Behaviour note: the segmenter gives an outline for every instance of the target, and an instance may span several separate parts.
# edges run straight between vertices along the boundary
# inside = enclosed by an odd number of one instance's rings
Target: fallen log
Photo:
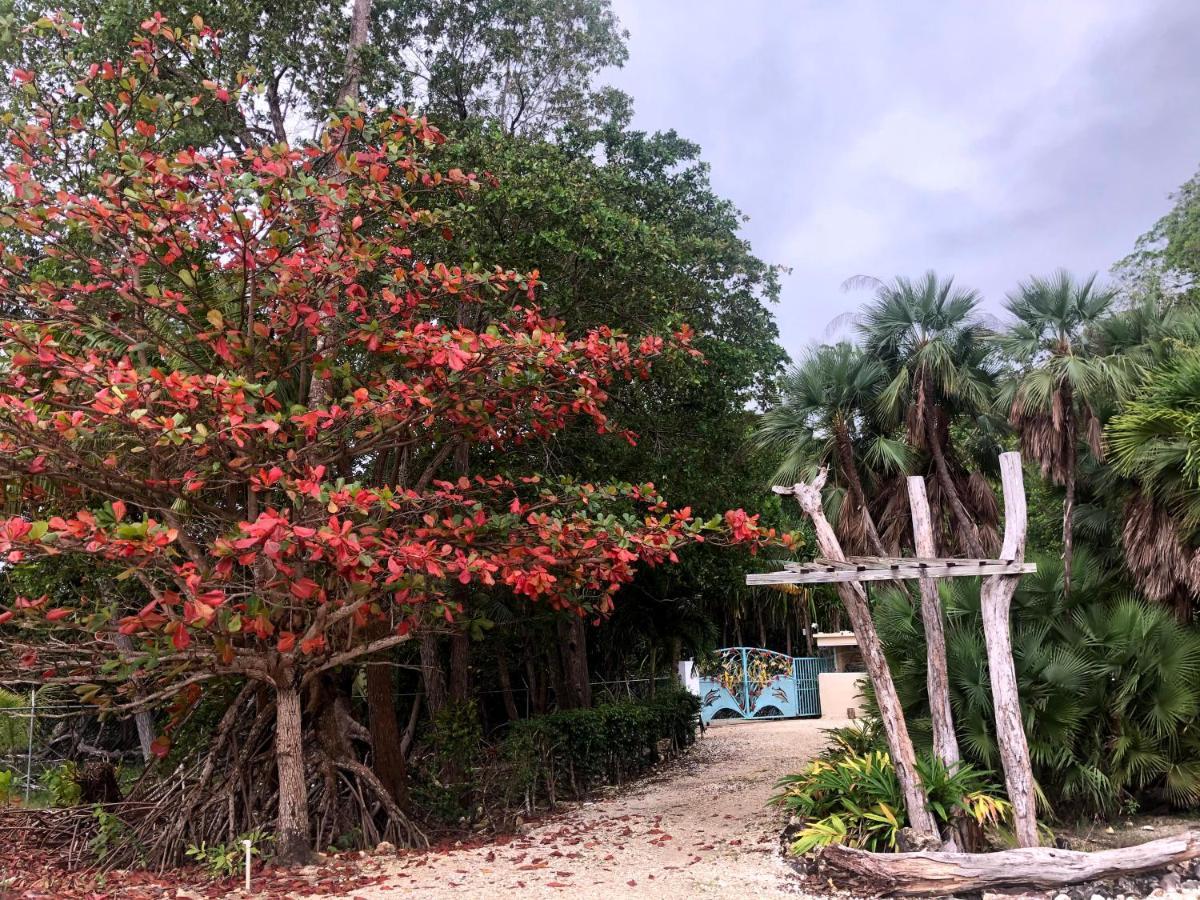
[[[1200,831],[1193,830],[1131,847],[1090,852],[1038,847],[977,854],[941,852],[876,853],[835,845],[824,848],[819,857],[827,875],[837,883],[841,879],[880,894],[917,896],[924,895],[946,896],[998,888],[1050,888],[1165,868],[1170,864],[1200,858]]]

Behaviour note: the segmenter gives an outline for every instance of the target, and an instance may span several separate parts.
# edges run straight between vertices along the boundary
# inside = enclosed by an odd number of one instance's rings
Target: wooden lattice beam
[[[818,560],[811,563],[790,564],[782,571],[746,575],[746,585],[811,584],[880,581],[903,579],[971,577],[1001,575],[1018,575],[1037,572],[1036,564],[1002,559],[976,560],[946,559],[922,561],[907,559],[869,559],[860,557],[853,561],[841,562]]]

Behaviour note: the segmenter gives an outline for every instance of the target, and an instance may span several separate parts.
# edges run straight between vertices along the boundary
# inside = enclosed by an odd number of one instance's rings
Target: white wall
[[[860,684],[866,676],[861,672],[825,672],[818,675],[821,710],[821,718],[841,719],[861,716],[865,710]]]

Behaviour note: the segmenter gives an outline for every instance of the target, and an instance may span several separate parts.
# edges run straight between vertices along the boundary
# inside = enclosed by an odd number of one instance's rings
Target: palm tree
[[[1128,568],[1145,594],[1156,601],[1173,601],[1178,617],[1186,621],[1192,615],[1192,599],[1200,589],[1200,553],[1195,548],[1200,529],[1200,351],[1186,350],[1147,369],[1140,385],[1129,393],[1119,414],[1109,422],[1108,435],[1115,471],[1133,482],[1134,490],[1126,505],[1122,538]]]
[[[1079,283],[1064,269],[1047,278],[1032,277],[1007,298],[1006,308],[1017,321],[997,342],[1019,369],[1003,386],[998,397],[1021,441],[1022,451],[1039,463],[1044,477],[1065,488],[1062,530],[1064,592],[1069,594],[1073,543],[1073,519],[1081,435],[1095,458],[1103,460],[1102,427],[1097,406],[1113,394],[1119,377],[1107,358],[1094,352],[1086,337],[1108,313],[1115,299],[1115,290],[1097,288],[1094,274]]]
[[[879,363],[848,342],[814,347],[780,381],[781,402],[765,414],[751,441],[760,449],[782,453],[782,460],[773,478],[773,484],[786,484],[813,477],[820,467],[830,468],[828,506],[832,506],[831,517],[847,547],[882,556],[888,555],[872,512],[860,468],[864,464],[870,473],[903,473],[909,464],[907,446],[876,430],[867,412],[885,383],[885,372]]]
[[[890,283],[878,282],[874,300],[865,307],[859,325],[867,355],[883,366],[889,380],[879,393],[875,406],[886,422],[903,423],[910,446],[928,453],[933,466],[938,499],[949,510],[954,532],[969,556],[985,557],[978,521],[994,526],[998,514],[994,496],[981,477],[970,481],[956,467],[951,445],[950,426],[957,416],[982,414],[990,403],[989,332],[978,316],[979,295],[976,291],[955,287],[952,279],[941,279],[932,270],[916,282],[900,276]]]

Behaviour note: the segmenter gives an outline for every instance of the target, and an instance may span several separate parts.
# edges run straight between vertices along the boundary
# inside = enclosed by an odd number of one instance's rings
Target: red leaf
[[[296,635],[290,631],[281,632],[277,643],[277,652],[284,653],[291,651],[295,645],[296,639]]]
[[[112,510],[115,520],[119,522],[124,519],[126,512],[126,504],[121,500],[112,501]]]
[[[166,757],[170,749],[170,740],[165,736],[160,735],[151,742],[150,750],[157,758],[161,759]]]
[[[46,612],[46,619],[49,621],[57,621],[67,617],[72,613],[72,610],[67,608],[54,608]]]

